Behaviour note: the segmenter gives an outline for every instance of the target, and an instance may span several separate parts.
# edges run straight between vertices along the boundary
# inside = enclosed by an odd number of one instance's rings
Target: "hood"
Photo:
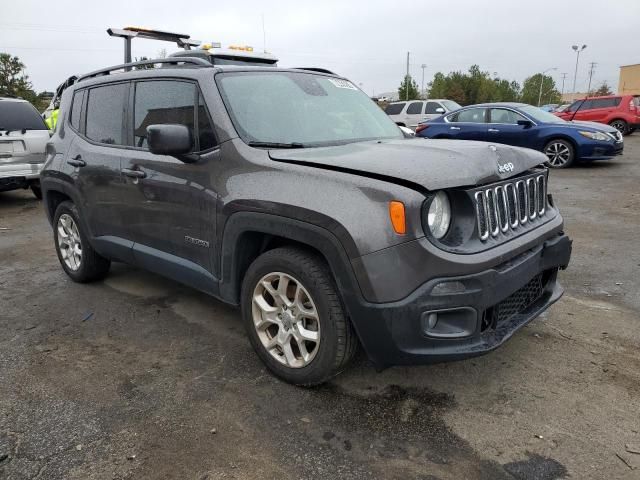
[[[584,121],[580,121],[575,120],[571,121],[567,121],[565,125],[578,129],[584,129],[585,127],[602,132],[613,133],[617,132],[616,128],[606,124],[596,122]]]
[[[416,139],[386,140],[354,143],[338,146],[289,150],[273,150],[269,152],[270,158],[276,161],[338,171],[380,179],[404,185],[419,191],[431,191],[444,188],[474,186],[502,180],[518,174],[547,161],[546,156],[537,151],[504,145],[482,142],[447,140]]]

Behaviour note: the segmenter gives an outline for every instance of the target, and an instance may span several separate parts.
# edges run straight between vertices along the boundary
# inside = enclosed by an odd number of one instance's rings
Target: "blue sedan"
[[[491,103],[464,107],[448,114],[419,124],[416,129],[416,136],[437,139],[441,138],[484,141],[530,148],[544,152],[548,158],[548,166],[555,168],[565,168],[578,161],[604,160],[622,154],[624,145],[622,135],[614,128],[607,125],[588,122],[567,122],[552,114],[530,105],[518,103]]]

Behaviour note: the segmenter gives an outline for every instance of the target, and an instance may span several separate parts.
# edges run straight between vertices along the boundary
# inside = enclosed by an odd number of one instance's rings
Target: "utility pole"
[[[580,53],[588,46],[584,44],[580,47],[577,45],[572,45],[572,49],[576,52],[577,56],[576,59],[576,63],[574,77],[573,87],[573,91],[572,93],[576,94],[576,83],[578,66],[579,58]]]
[[[427,66],[426,64],[422,64],[421,66],[422,70],[422,78],[421,91],[421,95],[424,100],[425,95],[424,84],[424,82],[425,70]]]
[[[568,74],[566,73],[562,73],[562,84],[561,97],[561,101],[564,94],[565,80]]]
[[[597,65],[597,62],[590,62],[589,76],[589,80],[587,92],[587,96],[589,96],[592,79],[593,74],[595,70],[595,66]]]
[[[409,74],[410,56],[410,52],[407,52],[406,74],[405,79],[405,100],[407,101],[409,100],[408,95],[409,97]]]

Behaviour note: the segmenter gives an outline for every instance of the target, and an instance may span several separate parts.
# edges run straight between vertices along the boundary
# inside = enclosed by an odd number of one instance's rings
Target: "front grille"
[[[549,275],[545,273],[540,273],[524,286],[502,301],[485,311],[482,322],[482,331],[499,326],[500,324],[509,320],[515,315],[524,311],[538,300],[542,295],[549,278]]]
[[[482,241],[504,234],[538,218],[544,216],[546,209],[547,197],[546,174],[537,174],[526,178],[500,184],[496,186],[491,185],[475,192],[475,208],[479,236]]]

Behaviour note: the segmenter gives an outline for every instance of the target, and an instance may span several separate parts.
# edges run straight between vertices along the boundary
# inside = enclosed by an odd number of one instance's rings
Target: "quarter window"
[[[73,98],[70,116],[70,122],[73,128],[80,131],[80,126],[81,112],[83,101],[85,94],[85,90],[75,91]]]
[[[86,116],[86,134],[87,138],[100,143],[112,145],[124,145],[123,125],[123,121],[127,94],[128,90],[128,84],[122,83],[118,84],[108,85],[92,88],[89,93]]]
[[[390,104],[386,107],[385,112],[388,115],[397,115],[401,113],[406,103],[404,102],[401,103],[394,103]]]
[[[407,114],[412,114],[410,115],[417,114],[421,114],[422,110],[423,103],[421,102],[412,102],[407,109]]]

